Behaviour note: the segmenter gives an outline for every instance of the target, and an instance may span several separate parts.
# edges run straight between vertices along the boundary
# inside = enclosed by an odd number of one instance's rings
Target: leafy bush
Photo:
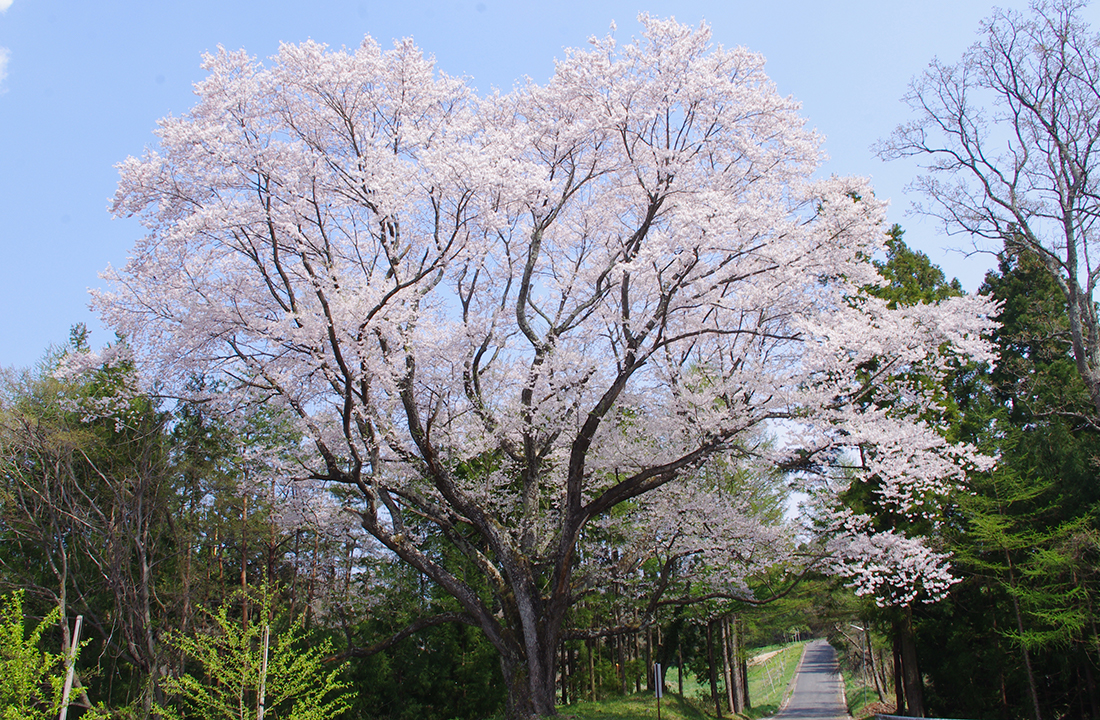
[[[39,651],[38,645],[45,630],[59,621],[59,611],[57,607],[41,621],[29,635],[25,635],[22,605],[23,591],[17,591],[9,597],[0,611],[0,677],[6,678],[0,685],[0,717],[4,720],[56,717],[60,708],[63,690],[64,658],[60,653],[55,654]]]
[[[23,605],[23,591],[17,591],[7,598],[0,610],[0,720],[51,720],[57,717],[61,707],[66,666],[64,654],[44,652],[38,648],[44,631],[59,622],[60,612],[56,607],[27,635],[24,628]],[[101,720],[108,715],[102,705],[86,710],[83,716],[84,720]]]
[[[340,715],[350,706],[352,697],[339,677],[342,665],[326,671],[323,660],[333,652],[331,643],[327,640],[317,643],[308,643],[301,622],[294,623],[285,631],[271,638],[265,673],[263,639],[264,627],[257,622],[245,626],[228,616],[228,605],[223,605],[215,612],[206,611],[214,626],[216,633],[187,636],[178,633],[169,636],[169,643],[203,668],[200,674],[164,678],[161,686],[168,695],[177,699],[181,708],[160,708],[165,716],[174,720],[194,717],[206,720],[243,720],[257,717],[262,683],[265,712],[282,720],[329,720]]]

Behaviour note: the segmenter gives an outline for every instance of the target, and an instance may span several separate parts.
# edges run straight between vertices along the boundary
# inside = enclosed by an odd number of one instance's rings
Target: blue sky
[[[157,118],[186,112],[192,104],[191,84],[201,78],[200,55],[221,45],[266,59],[281,43],[312,39],[334,47],[357,46],[368,33],[386,47],[395,38],[410,37],[449,74],[467,76],[478,90],[508,89],[523,75],[545,82],[565,47],[583,46],[589,36],[605,34],[614,20],[620,42],[637,33],[638,12],[711,25],[715,42],[728,46],[743,45],[766,56],[768,73],[781,91],[800,100],[809,123],[825,136],[828,161],[821,173],[871,176],[878,195],[892,200],[890,220],[907,228],[906,239],[960,279],[968,290],[976,289],[991,261],[990,257],[967,258],[949,248],[969,249],[966,237],[945,237],[933,222],[905,215],[912,200],[903,190],[917,173],[914,164],[880,162],[868,148],[908,116],[900,100],[908,83],[934,56],[953,61],[974,39],[980,21],[993,9],[989,0],[928,0],[922,3],[881,0],[721,0],[588,0],[441,0],[313,0],[309,3],[271,0],[0,0],[0,308],[0,366],[31,366],[50,345],[64,343],[72,323],[87,322],[97,346],[112,338],[87,308],[87,288],[102,285],[97,274],[109,264],[122,265],[141,228],[135,221],[112,219],[106,209],[118,177],[113,165],[151,145]],[[1024,10],[1027,2],[1012,0],[1001,5]],[[1091,7],[1086,14],[1096,26],[1099,10]]]

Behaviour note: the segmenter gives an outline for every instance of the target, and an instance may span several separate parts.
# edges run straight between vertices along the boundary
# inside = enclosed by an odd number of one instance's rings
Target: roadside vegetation
[[[742,714],[731,714],[724,706],[722,717],[764,718],[775,714],[788,694],[805,645],[805,641],[765,646],[748,651],[748,680],[752,707]],[[681,681],[674,666],[666,676],[666,692],[661,701],[661,720],[699,720],[716,717],[709,684],[705,679],[701,681],[691,671],[685,671],[683,679],[684,695],[675,691]],[[657,702],[653,692],[643,691],[595,702],[587,701],[559,708],[560,716],[567,720],[634,720],[657,717]],[[719,697],[724,697],[725,689],[723,685],[719,687]]]
[[[751,706],[744,715],[754,718],[771,716],[777,712],[788,695],[806,643],[797,642],[787,645],[760,649],[756,657],[777,653],[764,660],[754,663],[750,660],[748,674]]]

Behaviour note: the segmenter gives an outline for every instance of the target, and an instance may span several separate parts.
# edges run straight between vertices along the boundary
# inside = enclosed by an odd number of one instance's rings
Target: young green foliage
[[[62,699],[64,672],[64,660],[61,654],[42,652],[38,647],[42,635],[48,627],[57,623],[59,614],[56,608],[41,621],[29,634],[25,635],[22,605],[22,590],[12,594],[0,609],[0,677],[5,678],[0,684],[0,720],[18,720],[53,717],[57,715]]]
[[[331,642],[307,643],[302,621],[295,622],[284,632],[271,636],[265,674],[263,638],[265,628],[259,621],[242,625],[241,621],[230,617],[227,603],[214,612],[205,612],[214,625],[214,634],[173,635],[168,639],[172,645],[202,667],[202,673],[165,678],[161,686],[168,696],[178,698],[181,708],[160,708],[163,715],[174,720],[201,718],[205,720],[243,720],[257,717],[261,684],[264,689],[264,714],[283,720],[327,720],[338,717],[351,705],[352,695],[339,677],[342,666],[325,669],[325,657],[333,653]]]
[[[25,633],[23,611],[23,590],[10,595],[0,608],[0,720],[51,720],[58,716],[63,699],[66,664],[64,654],[44,652],[38,648],[45,631],[59,622],[60,610],[55,606],[29,634]],[[86,709],[82,717],[88,720],[105,720],[108,716],[103,705]]]

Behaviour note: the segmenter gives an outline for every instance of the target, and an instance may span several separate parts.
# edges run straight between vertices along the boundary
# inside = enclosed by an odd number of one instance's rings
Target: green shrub
[[[240,622],[228,618],[228,606],[223,605],[217,612],[207,612],[215,627],[216,633],[190,636],[175,634],[169,636],[168,642],[203,668],[198,676],[187,674],[163,679],[161,688],[178,702],[179,708],[160,708],[166,717],[176,720],[199,717],[203,720],[249,720],[256,718],[260,699],[260,686],[263,681],[265,712],[280,720],[329,720],[342,714],[351,704],[351,694],[338,676],[342,667],[325,670],[324,658],[332,654],[332,644],[327,640],[317,643],[308,643],[301,622],[294,623],[286,631],[271,637],[265,676],[264,669],[263,626],[255,622],[242,629]]]

